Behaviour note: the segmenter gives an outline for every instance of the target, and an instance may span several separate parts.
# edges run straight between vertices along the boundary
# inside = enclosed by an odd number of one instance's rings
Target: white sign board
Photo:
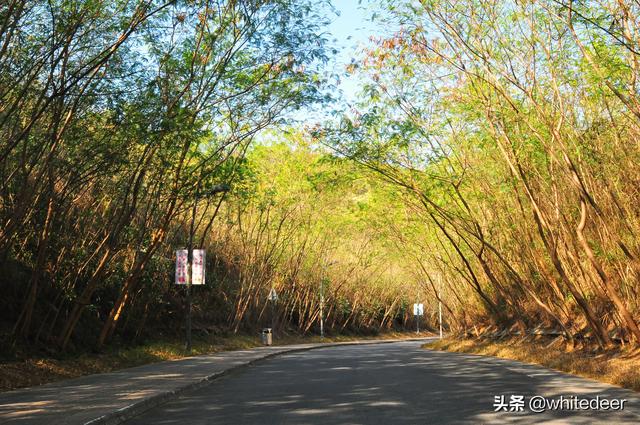
[[[271,290],[269,294],[268,299],[270,301],[276,301],[277,299],[277,294],[274,288],[271,288]]]
[[[418,304],[414,304],[413,308],[414,316],[422,316],[424,313],[424,307],[422,303]]]
[[[204,250],[193,250],[192,277],[191,285],[205,285],[205,262],[206,258]],[[176,250],[176,259],[175,282],[177,284],[188,284],[188,250]]]
[[[205,265],[206,255],[205,250],[198,249],[193,251],[192,277],[192,285],[205,285]]]
[[[188,268],[188,250],[176,250],[176,259],[175,282],[177,284],[187,284]]]

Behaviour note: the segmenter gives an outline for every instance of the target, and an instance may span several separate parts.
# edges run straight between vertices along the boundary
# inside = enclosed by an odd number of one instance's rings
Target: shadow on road
[[[419,349],[419,343],[405,343],[320,349],[309,352],[288,354],[231,374],[202,389],[182,397],[129,422],[128,424],[301,424],[421,424],[444,423],[562,423],[581,424],[604,423],[637,423],[640,418],[632,413],[639,405],[637,399],[629,400],[624,412],[558,412],[530,413],[494,412],[494,396],[523,395],[526,399],[534,395],[620,398],[630,399],[634,393],[579,378],[516,362],[464,354],[445,353]]]

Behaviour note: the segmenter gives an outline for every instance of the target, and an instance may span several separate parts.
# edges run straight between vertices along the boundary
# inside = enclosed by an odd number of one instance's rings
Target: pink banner
[[[188,250],[176,250],[176,259],[175,282],[177,284],[186,284],[188,275]]]

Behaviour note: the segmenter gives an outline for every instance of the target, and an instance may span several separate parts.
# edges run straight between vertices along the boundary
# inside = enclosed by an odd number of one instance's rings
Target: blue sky
[[[331,0],[334,10],[327,7],[323,9],[326,17],[331,23],[326,29],[330,47],[335,47],[338,51],[327,66],[326,71],[339,76],[338,92],[333,93],[336,100],[334,106],[338,109],[347,109],[355,104],[360,85],[358,75],[347,75],[345,68],[352,60],[360,61],[364,48],[371,46],[370,36],[390,35],[392,30],[385,28],[377,21],[371,21],[374,13],[381,14],[379,3],[374,0]],[[331,105],[305,107],[289,116],[296,120],[313,124],[330,118]]]
[[[343,75],[345,66],[350,63],[352,59],[358,58],[363,48],[368,45],[370,36],[381,34],[377,24],[370,21],[373,13],[371,4],[366,0],[361,1],[355,0],[333,0],[333,4],[340,16],[331,15],[332,22],[328,29],[338,48],[339,52],[335,59],[334,65],[336,73]],[[344,93],[343,99],[348,103],[352,103],[357,93],[357,78],[348,76],[342,76],[339,87]]]

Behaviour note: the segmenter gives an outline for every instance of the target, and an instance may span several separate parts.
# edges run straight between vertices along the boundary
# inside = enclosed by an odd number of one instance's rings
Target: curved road
[[[410,341],[375,345],[333,347],[282,355],[233,372],[197,390],[131,420],[127,424],[183,425],[188,424],[378,424],[497,423],[562,423],[581,424],[604,423],[640,423],[640,402],[636,393],[542,368],[517,362],[473,355],[440,352],[420,349],[421,342]],[[528,404],[533,396],[546,397],[551,404],[561,396],[570,398],[564,404],[569,405],[572,396],[584,399],[626,399],[623,411],[548,411],[533,414]],[[497,411],[496,396],[499,402],[504,400],[505,409],[518,409],[518,397],[512,400],[511,396],[522,396],[525,404],[522,412]]]

